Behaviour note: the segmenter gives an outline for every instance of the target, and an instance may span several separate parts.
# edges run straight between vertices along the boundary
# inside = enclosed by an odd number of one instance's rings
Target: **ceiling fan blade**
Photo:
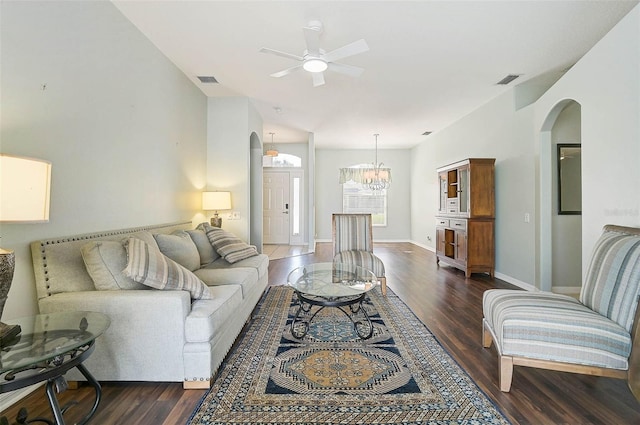
[[[328,63],[328,69],[332,71],[353,77],[357,77],[361,76],[365,69],[350,65],[342,64],[334,62]]]
[[[264,53],[271,54],[287,58],[296,60],[301,61],[303,60],[303,57],[296,55],[268,48],[261,48],[259,52]]]
[[[328,62],[332,62],[351,56],[368,51],[369,47],[364,39],[362,39],[355,42],[349,44],[342,47],[329,52],[324,55],[324,60]]]
[[[326,84],[325,83],[324,77],[322,72],[313,72],[315,73],[310,73],[312,74],[313,82],[313,86],[316,87]]]
[[[319,55],[319,40],[320,30],[316,28],[308,27],[304,27],[303,29],[308,53],[312,55]]]
[[[286,69],[269,75],[272,77],[279,78],[287,75],[300,69],[302,69],[302,65],[296,65],[296,66]]]

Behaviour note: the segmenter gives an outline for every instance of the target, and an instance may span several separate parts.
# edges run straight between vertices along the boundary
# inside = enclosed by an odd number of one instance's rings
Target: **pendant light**
[[[374,191],[378,191],[389,188],[391,180],[390,172],[390,168],[384,168],[382,162],[378,163],[377,148],[378,144],[377,143],[379,134],[374,134],[375,140],[375,162],[373,163],[373,167],[365,171],[364,180],[363,184],[370,189]]]
[[[273,137],[275,133],[272,132],[268,134],[272,135],[271,136],[271,146],[266,151],[266,156],[277,157],[279,153],[277,149],[275,148],[273,140]]]

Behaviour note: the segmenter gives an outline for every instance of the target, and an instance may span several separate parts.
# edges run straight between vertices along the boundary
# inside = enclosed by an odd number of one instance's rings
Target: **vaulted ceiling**
[[[554,82],[615,25],[638,1],[355,1],[113,1],[117,8],[208,96],[244,96],[250,98],[264,120],[264,141],[270,141],[269,133],[274,132],[275,143],[307,141],[309,131],[313,132],[316,146],[322,148],[373,148],[373,133],[379,133],[379,148],[407,148],[426,140],[425,131],[437,132],[514,86],[542,77]],[[329,70],[324,72],[325,84],[314,88],[311,74],[301,70],[277,79],[269,75],[299,64],[293,59],[259,52],[264,47],[301,56],[306,48],[303,28],[316,19],[324,25],[319,41],[320,47],[328,52],[361,39],[366,41],[369,51],[337,61],[365,69],[360,77],[351,77]],[[496,84],[508,74],[520,75],[508,85]],[[218,84],[203,84],[197,76],[214,76]]]

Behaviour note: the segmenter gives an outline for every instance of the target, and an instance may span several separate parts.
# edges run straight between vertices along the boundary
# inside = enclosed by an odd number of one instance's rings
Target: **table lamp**
[[[214,191],[212,192],[202,192],[202,209],[206,211],[211,210],[215,211],[214,215],[211,219],[211,225],[220,228],[222,223],[222,218],[218,216],[218,211],[223,210],[231,210],[231,203],[230,192],[226,191]]]
[[[51,162],[36,159],[0,154],[0,222],[47,222],[49,218],[49,210],[51,167]],[[7,250],[0,248],[0,318],[1,318],[12,282],[15,265],[15,255],[13,250]],[[14,338],[22,330],[16,325],[11,326],[0,322],[0,346]]]

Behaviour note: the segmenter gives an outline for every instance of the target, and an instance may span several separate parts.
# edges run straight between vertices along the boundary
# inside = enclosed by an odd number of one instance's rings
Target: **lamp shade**
[[[45,222],[49,220],[49,208],[51,173],[51,163],[43,160],[0,154],[0,222]]]
[[[231,199],[230,192],[226,191],[216,191],[212,192],[202,192],[202,210],[227,210],[231,209]]]

